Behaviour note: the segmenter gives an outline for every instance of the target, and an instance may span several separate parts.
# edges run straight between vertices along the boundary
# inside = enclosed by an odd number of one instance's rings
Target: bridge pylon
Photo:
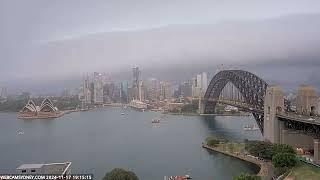
[[[199,108],[199,114],[204,114],[205,112],[205,107],[204,109],[205,106],[204,99],[201,95],[199,98],[199,105],[198,110]]]
[[[283,122],[279,121],[277,116],[276,115],[277,112],[281,112],[284,111],[284,98],[282,89],[278,86],[269,86],[266,91],[266,93],[264,103],[264,139],[273,143],[281,143],[281,135],[283,128],[284,127]]]

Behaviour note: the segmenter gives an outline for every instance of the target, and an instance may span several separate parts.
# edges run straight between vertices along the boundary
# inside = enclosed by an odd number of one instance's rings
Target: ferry
[[[245,125],[243,129],[246,131],[255,131],[260,129],[255,125],[246,125],[246,127]]]

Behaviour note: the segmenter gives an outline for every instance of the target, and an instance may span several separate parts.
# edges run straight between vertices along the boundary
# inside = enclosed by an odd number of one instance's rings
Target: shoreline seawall
[[[202,145],[202,147],[208,150],[223,154],[231,157],[236,158],[240,160],[248,162],[253,164],[260,168],[259,173],[258,171],[257,176],[259,176],[263,177],[267,176],[269,172],[268,171],[268,167],[266,162],[261,161],[249,156],[245,155],[236,154],[225,151],[220,150],[216,148],[205,145]]]

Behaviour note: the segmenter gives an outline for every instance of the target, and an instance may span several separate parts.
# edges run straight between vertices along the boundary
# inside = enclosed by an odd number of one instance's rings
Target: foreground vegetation
[[[111,171],[107,173],[106,174],[103,179],[104,180],[139,180],[139,179],[135,173],[131,171],[128,171],[120,168],[116,168]]]
[[[245,143],[230,143],[223,140],[211,137],[207,137],[206,140],[206,145],[217,148],[224,151],[242,153],[246,152],[253,156],[260,158],[260,160],[271,161],[273,166],[275,167],[275,175],[278,176],[287,172],[291,169],[296,166],[298,161],[296,157],[296,154],[294,150],[291,146],[283,144],[273,144],[269,142],[259,141],[250,141],[246,140]],[[260,179],[257,176],[248,174],[242,174],[234,178],[234,180],[251,180]]]
[[[315,167],[307,164],[305,163],[300,162],[297,166],[293,168],[291,173],[288,175],[288,179],[301,180],[319,180],[320,178],[320,168]]]
[[[243,173],[242,172],[239,176],[233,177],[233,180],[260,180],[261,178],[261,177],[254,175]]]
[[[259,141],[247,141],[246,144],[245,148],[251,155],[267,160],[271,161],[273,166],[275,167],[275,175],[278,176],[287,172],[292,168],[295,167],[298,161],[296,157],[296,154],[294,150],[291,146],[284,144],[273,144],[269,142]]]

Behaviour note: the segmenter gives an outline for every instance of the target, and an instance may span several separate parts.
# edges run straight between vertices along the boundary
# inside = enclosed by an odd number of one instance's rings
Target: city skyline
[[[143,73],[137,65],[132,68],[132,77],[123,81],[118,81],[113,79],[105,73],[98,72],[94,72],[91,76],[88,74],[84,76],[78,90],[77,94],[81,103],[82,108],[93,105],[98,105],[114,103],[129,103],[133,101],[140,103],[146,103],[154,107],[158,107],[160,102],[164,101],[169,102],[173,99],[177,98],[181,100],[185,98],[193,98],[197,99],[200,97],[204,96],[206,90],[209,82],[206,72],[198,73],[194,78],[183,81],[176,82],[168,80],[161,80],[154,77],[153,78],[147,77],[143,77]],[[66,94],[70,94],[70,90],[65,88],[62,93],[62,97]]]

